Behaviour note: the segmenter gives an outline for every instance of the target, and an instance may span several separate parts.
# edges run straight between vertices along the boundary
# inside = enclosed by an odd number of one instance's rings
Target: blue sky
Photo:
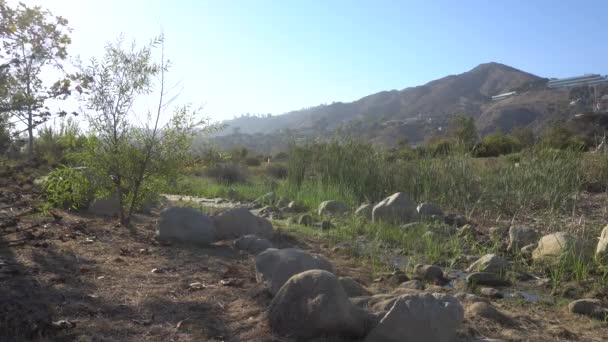
[[[545,77],[565,77],[591,72],[608,74],[608,0],[586,1],[481,1],[466,0],[456,1],[299,1],[285,0],[281,1],[109,0],[26,0],[27,4],[39,4],[69,19],[73,30],[71,52],[85,60],[103,53],[104,42],[113,39],[123,32],[127,38],[144,42],[164,29],[167,40],[166,51],[173,63],[171,82],[180,82],[183,89],[179,101],[205,106],[205,114],[216,120],[228,119],[246,112],[279,114],[291,110],[336,101],[351,101],[375,92],[418,85],[446,75],[464,72],[483,62],[496,61]]]

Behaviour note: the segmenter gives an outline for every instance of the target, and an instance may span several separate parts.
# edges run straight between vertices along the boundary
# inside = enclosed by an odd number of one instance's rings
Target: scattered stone
[[[162,241],[176,241],[184,243],[189,243],[197,245],[209,245],[215,240],[216,234],[216,227],[212,219],[203,213],[193,208],[185,207],[170,207],[161,212],[157,230],[157,238]]]
[[[416,209],[419,216],[424,217],[441,216],[442,218],[444,214],[443,212],[439,206],[433,203],[422,203],[418,205]]]
[[[380,322],[369,334],[364,341],[369,342],[412,342],[425,341],[450,342],[455,340],[456,334],[462,323],[464,316],[463,308],[454,297],[437,293],[431,294],[411,294],[398,297],[388,312]]]
[[[416,290],[424,290],[424,284],[419,280],[408,280],[410,281],[403,282],[403,283],[399,285],[399,288],[411,289]]]
[[[314,220],[312,216],[308,214],[303,214],[305,215],[301,215],[298,220],[298,224],[305,226],[311,226],[314,224]]]
[[[284,283],[291,277],[296,274],[313,269],[324,270],[334,273],[334,269],[332,264],[322,256],[314,255],[305,252],[294,248],[280,249],[270,248],[259,254],[255,257],[256,277],[257,281],[266,284],[272,294],[276,294]]]
[[[214,220],[216,228],[216,239],[220,240],[225,239],[233,239],[250,234],[254,234],[260,237],[269,238],[273,236],[274,230],[272,225],[268,220],[254,215],[246,208],[233,208],[221,213],[213,218]]]
[[[76,323],[72,321],[66,320],[60,320],[52,322],[52,326],[56,329],[63,330],[71,329],[75,327],[76,325]]]
[[[246,235],[239,238],[235,240],[234,245],[237,249],[246,251],[250,253],[255,254],[259,253],[269,248],[272,248],[272,243],[266,239],[257,236],[252,234],[250,235]]]
[[[193,282],[188,285],[188,290],[193,291],[199,290],[203,289],[207,287],[206,285],[200,282]]]
[[[596,257],[601,258],[605,258],[608,254],[608,225],[603,228],[603,229],[599,238],[599,240],[596,249]]]
[[[416,204],[411,200],[407,194],[400,192],[392,195],[386,198],[374,206],[372,210],[372,222],[384,222],[396,224],[402,224],[412,222],[418,219],[418,215],[416,208]]]
[[[569,303],[568,308],[569,312],[576,314],[583,315],[593,318],[603,320],[608,317],[608,310],[602,308],[600,300],[595,299],[580,299]]]
[[[435,284],[443,284],[447,283],[447,279],[444,276],[443,270],[439,266],[431,265],[425,265],[419,264],[414,267],[414,270],[417,276],[424,280],[431,282]]]
[[[509,229],[509,244],[507,248],[510,251],[516,251],[523,247],[537,242],[539,238],[538,232],[534,229],[530,227],[526,226],[511,226]]]
[[[349,277],[340,277],[339,280],[348,297],[355,297],[370,296],[371,292],[365,288],[365,287],[355,280]]]
[[[470,303],[481,302],[489,303],[489,299],[483,298],[473,294],[462,292],[458,292],[460,293],[455,294],[455,298],[462,302],[466,302]]]
[[[499,275],[495,273],[485,272],[476,272],[468,275],[466,279],[468,284],[474,285],[495,286],[507,286],[510,284],[508,281],[501,279]]]
[[[501,312],[489,303],[485,302],[475,302],[468,307],[465,314],[468,318],[473,318],[478,317],[497,322],[504,324],[510,322],[510,318]]]
[[[487,272],[500,274],[504,273],[504,272],[507,267],[507,261],[503,258],[494,254],[488,254],[483,256],[476,261],[468,268],[467,272],[471,273],[474,272]]]
[[[504,296],[501,292],[494,288],[488,287],[484,287],[479,290],[479,291],[481,295],[488,298],[499,299],[504,297]]]
[[[102,216],[116,216],[120,214],[120,202],[117,196],[108,197],[96,199],[92,201],[89,205],[87,210],[90,214]]]
[[[536,249],[532,252],[532,259],[536,261],[543,260],[548,260],[560,257],[566,253],[572,253],[576,255],[584,256],[587,251],[584,249],[582,241],[571,234],[566,232],[558,232],[552,234],[546,235],[541,238]]]
[[[293,211],[294,212],[303,212],[307,210],[307,206],[302,203],[298,201],[292,201],[288,203],[287,207]]]
[[[325,215],[339,215],[345,213],[351,209],[344,203],[339,201],[333,200],[329,200],[321,203],[318,208],[318,215],[322,216]]]
[[[351,303],[337,277],[329,272],[321,270],[311,270],[292,276],[278,291],[270,304],[268,311],[270,326],[275,333],[292,336],[299,340],[307,340],[322,336],[334,336],[355,339],[365,336],[373,325],[375,320],[373,315]]]
[[[367,220],[371,220],[372,218],[372,210],[373,208],[371,204],[363,204],[357,208],[354,213],[356,217],[362,218]]]

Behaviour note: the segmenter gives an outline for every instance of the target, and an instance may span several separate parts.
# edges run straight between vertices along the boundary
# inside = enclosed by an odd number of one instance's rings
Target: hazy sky
[[[73,30],[71,52],[85,60],[103,53],[104,42],[113,39],[123,32],[127,38],[144,42],[164,29],[167,40],[166,51],[174,65],[171,75],[173,81],[181,81],[184,88],[179,101],[205,105],[205,113],[218,121],[244,113],[282,113],[287,111],[334,101],[351,101],[375,92],[417,85],[446,75],[464,72],[481,63],[498,61],[544,77],[565,77],[591,72],[608,74],[608,1],[513,0],[509,1],[429,1],[338,1],[284,0],[280,1],[110,0],[26,0],[26,4],[39,4],[68,19]]]

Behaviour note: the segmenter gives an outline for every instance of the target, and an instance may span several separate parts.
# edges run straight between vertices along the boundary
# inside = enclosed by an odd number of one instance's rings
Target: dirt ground
[[[271,335],[265,311],[271,298],[255,280],[253,256],[235,250],[229,240],[206,248],[159,244],[154,238],[157,213],[137,216],[132,229],[117,225],[116,220],[98,218],[66,211],[54,210],[52,216],[46,217],[30,212],[35,193],[28,191],[32,182],[14,183],[10,180],[3,185],[0,197],[0,329],[0,341],[291,341],[285,337]],[[500,338],[511,341],[608,341],[608,324],[568,313],[564,306],[499,300],[492,303],[508,318],[501,320],[468,317],[458,339],[469,342],[479,337]],[[339,275],[353,277],[377,293],[390,292],[393,285],[374,281],[376,276],[367,264],[316,238],[279,227],[272,242],[279,248],[292,247],[323,254],[333,262]],[[438,287],[437,291],[451,291]]]

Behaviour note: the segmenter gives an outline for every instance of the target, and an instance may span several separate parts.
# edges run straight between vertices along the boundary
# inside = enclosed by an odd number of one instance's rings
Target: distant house
[[[515,92],[509,92],[497,95],[491,97],[492,100],[495,101],[501,100],[512,96],[517,95],[517,92],[513,91]]]
[[[581,86],[585,85],[589,86],[604,83],[608,83],[608,77],[597,74],[585,74],[585,75],[573,77],[558,79],[552,79],[547,82],[547,86],[550,88],[560,88]]]

